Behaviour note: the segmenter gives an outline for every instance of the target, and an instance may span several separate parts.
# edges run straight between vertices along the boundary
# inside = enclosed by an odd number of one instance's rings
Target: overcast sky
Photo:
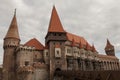
[[[44,39],[47,32],[48,27],[52,9],[53,7],[53,5],[55,5],[60,18],[65,30],[72,33],[76,34],[80,36],[83,36],[90,44],[94,43],[96,48],[97,49],[99,53],[105,54],[104,49],[104,48],[106,44],[106,38],[109,38],[110,42],[115,46],[116,51],[116,55],[120,58],[120,36],[119,38],[120,32],[120,0],[0,0],[0,64],[2,64],[3,60],[3,39],[5,36],[9,27],[10,23],[14,13],[14,9],[17,8],[17,18],[20,36],[21,38],[21,44],[23,44],[32,38],[37,38],[40,42],[44,44],[45,39]]]

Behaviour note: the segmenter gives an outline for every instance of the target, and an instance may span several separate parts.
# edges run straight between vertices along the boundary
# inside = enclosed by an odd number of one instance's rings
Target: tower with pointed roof
[[[63,27],[57,12],[55,6],[53,6],[51,17],[48,29],[48,32],[45,38],[45,42],[47,42],[44,44],[48,45],[49,49],[49,55],[50,63],[49,61],[50,69],[50,80],[53,80],[53,73],[56,72],[54,71],[58,69],[63,70],[65,67],[65,53],[64,44],[66,40],[66,32]]]
[[[110,42],[109,39],[107,39],[107,43],[105,49],[106,54],[110,56],[115,56],[115,52],[114,47]]]
[[[51,41],[59,41],[57,40],[61,41],[65,41],[66,39],[66,35],[65,37],[66,33],[66,32],[63,27],[57,12],[55,6],[53,6],[51,17],[49,24],[48,30],[47,34],[45,38],[45,43],[47,44]]]
[[[7,33],[4,39],[4,45],[3,46],[4,50],[4,54],[3,67],[3,80],[12,80],[16,79],[15,76],[15,55],[17,54],[14,53],[16,48],[19,44],[20,43],[20,39],[18,29],[16,17],[16,9],[12,20],[12,21],[10,25]]]

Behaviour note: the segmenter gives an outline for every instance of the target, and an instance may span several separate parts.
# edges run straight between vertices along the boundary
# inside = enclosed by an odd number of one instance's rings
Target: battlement
[[[4,50],[5,48],[9,48],[12,47],[10,48],[15,47],[18,45],[8,45],[10,44],[3,46]]]
[[[35,69],[31,66],[22,66],[24,67],[19,67],[17,70],[18,73],[27,72],[33,72],[34,70]]]
[[[34,68],[44,69],[48,69],[47,65],[44,63],[38,62],[36,62],[33,64]]]
[[[12,39],[5,39],[3,47],[4,49],[7,48],[11,47],[15,47],[19,45],[19,40],[17,39],[10,38]]]
[[[26,50],[31,51],[35,51],[35,47],[27,46],[21,45],[15,50],[18,51],[24,50],[25,51]]]

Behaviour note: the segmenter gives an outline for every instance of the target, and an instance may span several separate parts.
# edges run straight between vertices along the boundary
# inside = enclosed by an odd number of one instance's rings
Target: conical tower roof
[[[51,17],[49,25],[48,32],[65,32],[65,30],[64,30],[59,17],[57,12],[55,6],[53,6]]]
[[[108,48],[114,47],[110,42],[108,38],[107,40],[107,43],[105,49],[110,49]]]
[[[9,28],[7,33],[4,39],[9,38],[13,38],[20,39],[18,29],[16,16],[16,11],[15,9],[14,15]]]

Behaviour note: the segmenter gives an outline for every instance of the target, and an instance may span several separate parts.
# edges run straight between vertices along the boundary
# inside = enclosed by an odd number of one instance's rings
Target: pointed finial
[[[52,6],[55,7],[55,5]]]
[[[111,44],[108,38],[107,39],[107,44],[110,45]]]
[[[15,16],[16,14],[16,9],[15,7],[14,14]]]
[[[15,38],[20,40],[18,28],[17,24],[16,13],[16,8],[14,11],[14,14],[10,25],[7,33],[4,39],[9,38]]]

